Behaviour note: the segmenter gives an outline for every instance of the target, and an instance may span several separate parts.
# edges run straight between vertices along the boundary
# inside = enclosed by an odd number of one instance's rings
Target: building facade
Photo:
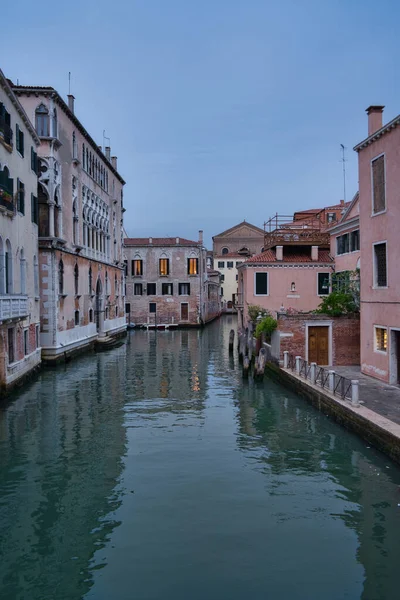
[[[216,235],[213,238],[214,269],[221,273],[221,306],[224,311],[236,311],[238,287],[238,274],[237,267],[245,260],[251,256],[262,252],[264,245],[264,231],[261,229],[245,221],[234,226]]]
[[[399,155],[400,135],[400,115],[383,126],[383,106],[371,106],[367,109],[368,117],[368,136],[354,148],[358,154],[359,176],[359,206],[361,265],[361,368],[362,372],[392,384],[400,384],[400,265],[398,259],[400,252],[400,238],[398,230],[400,219],[400,205],[398,201],[398,191],[400,184],[400,159]]]
[[[40,335],[43,361],[55,362],[93,345],[106,345],[127,330],[124,312],[124,281],[122,247],[123,215],[123,180],[117,170],[117,158],[111,157],[109,147],[103,153],[74,114],[74,97],[69,95],[67,105],[53,87],[13,86],[13,90],[24,108],[40,139],[39,158],[38,209],[40,305],[41,315]]]
[[[329,228],[330,238],[330,249],[331,255],[335,260],[335,275],[344,274],[353,273],[360,268],[360,235],[359,212],[359,196],[358,191],[351,202],[335,225]]]
[[[220,310],[218,298],[219,294],[219,273],[216,280],[216,274],[207,270],[206,257],[207,252],[203,245],[203,236],[200,230],[198,242],[182,238],[126,238],[124,242],[126,283],[126,312],[129,324],[137,326],[198,326],[204,324],[219,315]]]
[[[41,352],[39,335],[40,311],[39,293],[37,183],[37,151],[40,141],[27,115],[1,71],[0,72],[0,393],[18,383],[39,365]]]

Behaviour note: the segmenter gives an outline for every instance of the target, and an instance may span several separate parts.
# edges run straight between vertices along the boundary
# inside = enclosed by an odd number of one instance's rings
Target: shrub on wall
[[[259,305],[248,305],[248,309],[249,319],[255,324],[257,323],[257,319],[260,313],[262,317],[270,316],[270,312],[266,309],[262,307]]]
[[[356,303],[352,294],[344,292],[334,291],[324,298],[315,312],[318,314],[324,314],[335,317],[338,317],[343,315],[352,314],[359,312],[359,308]]]
[[[272,333],[276,330],[277,326],[277,320],[271,316],[267,315],[258,323],[256,329],[255,334],[258,339],[264,333],[267,339],[270,339]]]

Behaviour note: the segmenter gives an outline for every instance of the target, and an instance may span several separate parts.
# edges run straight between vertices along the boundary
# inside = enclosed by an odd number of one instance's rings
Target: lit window
[[[188,274],[191,275],[197,275],[198,273],[198,258],[188,258]]]
[[[160,276],[165,276],[169,275],[169,259],[167,258],[161,258],[159,261],[159,270]]]
[[[375,350],[383,352],[387,352],[387,328],[375,327]]]
[[[132,261],[132,276],[142,276],[143,274],[143,260],[137,259],[133,260]]]

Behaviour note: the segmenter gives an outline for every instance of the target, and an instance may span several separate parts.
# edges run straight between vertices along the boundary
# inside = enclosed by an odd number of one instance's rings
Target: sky
[[[384,104],[384,123],[400,113],[398,64],[400,48],[398,30],[400,3],[392,0],[246,0],[77,0],[40,6],[30,0],[15,0],[2,7],[2,20],[15,25],[3,28],[0,44],[0,67],[8,78],[26,85],[51,85],[66,99],[69,71],[76,115],[99,145],[103,143],[103,129],[111,141],[112,153],[118,156],[118,168],[125,181],[125,227],[129,236],[175,236],[197,239],[199,229],[203,229],[207,246],[211,247],[212,237],[244,219],[260,227],[274,213],[290,215],[296,210],[327,206],[338,202],[344,195],[340,143],[346,147],[346,200],[350,200],[357,190],[357,156],[352,147],[367,136],[366,108],[372,104]]]

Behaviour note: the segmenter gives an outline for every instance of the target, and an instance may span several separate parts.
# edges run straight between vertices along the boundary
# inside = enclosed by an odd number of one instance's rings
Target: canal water
[[[284,388],[268,380],[258,384],[241,379],[237,357],[228,355],[228,337],[235,318],[225,317],[201,331],[130,332],[126,344],[107,353],[85,356],[60,369],[42,371],[39,379],[0,408],[0,600],[242,600],[336,600],[343,599],[386,600],[399,599],[400,513],[400,470],[392,462]]]

